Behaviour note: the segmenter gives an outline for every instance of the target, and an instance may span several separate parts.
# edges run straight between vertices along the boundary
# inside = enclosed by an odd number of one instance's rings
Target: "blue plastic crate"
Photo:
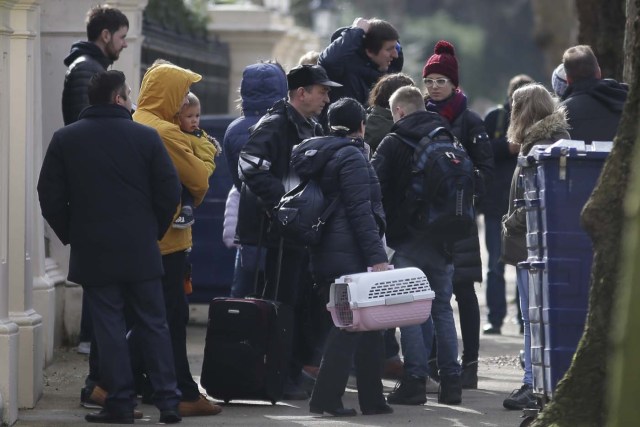
[[[580,214],[596,183],[605,160],[611,149],[611,143],[582,146],[576,141],[560,141],[552,146],[535,147],[525,161],[531,166],[526,168],[529,175],[524,184],[537,187],[537,200],[535,189],[529,188],[525,193],[526,206],[531,210],[527,223],[529,233],[541,237],[537,252],[530,250],[530,288],[530,295],[542,296],[542,328],[532,327],[532,342],[536,342],[534,374],[535,391],[551,398],[558,382],[564,375],[569,366],[583,332],[588,306],[590,275],[593,254],[590,239],[580,225]],[[544,341],[543,365],[544,369],[544,381],[539,380],[539,344]],[[530,301],[530,316],[538,304],[537,299],[533,305]],[[538,336],[533,337],[534,329]]]

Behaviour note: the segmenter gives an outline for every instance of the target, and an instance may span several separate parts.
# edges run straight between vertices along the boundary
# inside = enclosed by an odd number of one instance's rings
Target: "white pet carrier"
[[[347,275],[340,277],[331,285],[330,298],[327,308],[331,313],[334,324],[338,327],[353,331],[381,330],[393,327],[405,326],[423,323],[430,316],[432,301],[435,296],[424,273],[420,269],[413,267],[396,269],[380,272],[372,272]]]

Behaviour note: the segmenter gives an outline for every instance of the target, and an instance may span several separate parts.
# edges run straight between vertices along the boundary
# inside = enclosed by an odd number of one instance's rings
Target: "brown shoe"
[[[178,407],[179,413],[182,417],[197,416],[206,416],[215,415],[219,414],[222,410],[220,406],[215,404],[207,399],[203,394],[197,400],[193,401],[181,401]]]
[[[386,379],[400,379],[403,377],[404,369],[403,362],[399,358],[395,357],[391,358],[385,360],[383,373],[382,377]]]
[[[89,399],[102,407],[104,407],[107,395],[108,394],[106,390],[97,385],[93,389]],[[134,419],[142,419],[144,415],[140,410],[134,409]]]

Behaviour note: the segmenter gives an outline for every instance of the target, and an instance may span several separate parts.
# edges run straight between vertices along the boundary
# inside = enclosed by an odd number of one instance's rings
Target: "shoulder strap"
[[[494,132],[493,139],[498,139],[502,137],[504,133],[504,127],[506,123],[506,109],[502,106],[498,107],[498,111]]]
[[[409,140],[402,136],[394,132],[390,133],[388,135],[393,137],[408,145],[415,150],[418,146],[418,144],[414,142]]]

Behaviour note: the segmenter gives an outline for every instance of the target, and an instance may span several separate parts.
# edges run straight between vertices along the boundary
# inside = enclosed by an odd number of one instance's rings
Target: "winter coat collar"
[[[69,55],[63,61],[67,67],[73,63],[78,58],[84,55],[88,56],[97,61],[106,69],[114,62],[105,56],[102,50],[94,43],[87,41],[79,41],[72,45]]]
[[[91,105],[82,110],[80,114],[78,119],[88,118],[93,117],[110,117],[121,118],[125,119],[132,120],[131,112],[127,111],[127,109],[119,105],[115,104],[108,104],[104,105]]]
[[[540,141],[546,140],[555,141],[560,138],[569,137],[568,131],[569,127],[567,121],[565,108],[561,107],[558,110],[531,125],[526,132],[525,137],[520,149],[521,153],[525,154],[529,152],[533,146],[540,143]]]
[[[572,83],[573,84],[569,85],[563,97],[563,100],[569,100],[580,95],[588,95],[590,96],[614,112],[621,113],[628,94],[628,85],[624,83],[620,83],[612,79],[588,79]]]

